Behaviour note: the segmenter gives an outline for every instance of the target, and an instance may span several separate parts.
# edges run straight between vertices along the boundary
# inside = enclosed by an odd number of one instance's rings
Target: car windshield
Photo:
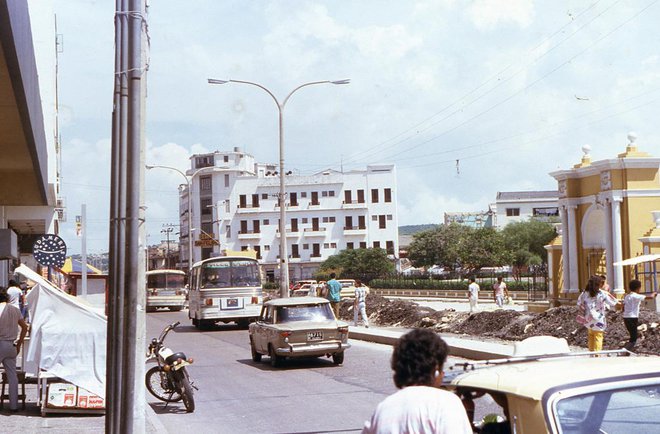
[[[563,433],[578,434],[589,434],[598,432],[613,433],[633,433],[638,434],[657,433],[660,425],[660,384],[649,386],[642,386],[623,389],[601,391],[562,399],[556,405],[556,420]]]
[[[260,285],[260,277],[257,263],[253,261],[241,260],[224,260],[222,261],[205,263],[201,271],[201,288],[220,288],[243,287],[252,287]]]
[[[324,304],[312,305],[307,305],[281,306],[277,308],[277,323],[293,322],[300,321],[322,321],[334,319],[329,303],[322,303]]]

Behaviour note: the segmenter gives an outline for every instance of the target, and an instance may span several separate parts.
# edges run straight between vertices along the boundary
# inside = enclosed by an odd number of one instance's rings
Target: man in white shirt
[[[442,369],[448,353],[448,346],[436,333],[428,329],[414,329],[399,339],[395,345],[391,361],[395,386],[400,390],[383,400],[377,407],[370,420],[365,423],[362,434],[472,434],[472,429],[465,409],[459,397],[453,393],[439,388],[443,376]]]
[[[494,297],[497,307],[502,308],[504,303],[505,295],[508,297],[509,293],[508,292],[507,286],[502,277],[501,276],[497,278],[497,282],[493,285],[493,289]]]
[[[22,290],[19,287],[18,283],[14,280],[9,280],[8,287],[6,291],[8,298],[8,303],[11,304],[20,309],[20,302],[22,298],[23,294]]]
[[[19,308],[7,302],[8,298],[6,290],[0,287],[0,360],[5,370],[7,376],[9,387],[9,411],[12,413],[18,411],[18,379],[16,371],[16,357],[20,352],[28,327],[22,316]],[[18,328],[20,325],[21,331],[20,336],[17,341]]]
[[[477,311],[478,309],[478,295],[480,288],[476,282],[474,277],[469,278],[470,282],[468,289],[468,298],[470,305],[470,312]]]

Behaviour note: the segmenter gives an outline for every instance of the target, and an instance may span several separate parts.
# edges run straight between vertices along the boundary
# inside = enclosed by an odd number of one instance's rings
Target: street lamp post
[[[192,218],[192,183],[196,175],[203,170],[208,169],[213,169],[213,167],[204,167],[198,169],[189,177],[182,171],[174,167],[162,165],[145,165],[146,169],[152,169],[156,168],[172,170],[178,173],[184,177],[187,186],[188,204],[188,270],[192,269],[193,261],[193,253],[192,228],[193,223]]]
[[[280,240],[280,296],[284,298],[289,297],[289,276],[287,246],[286,231],[286,205],[285,201],[286,193],[285,187],[284,154],[283,113],[287,102],[295,92],[304,87],[320,84],[333,84],[338,85],[351,83],[349,79],[330,81],[332,80],[315,81],[302,84],[292,90],[284,99],[281,103],[277,98],[269,89],[262,85],[254,82],[239,80],[222,80],[209,78],[208,83],[213,84],[240,83],[255,86],[263,90],[271,96],[275,103],[278,109],[279,129],[279,170],[280,182],[278,195],[280,208],[280,220],[279,224]]]

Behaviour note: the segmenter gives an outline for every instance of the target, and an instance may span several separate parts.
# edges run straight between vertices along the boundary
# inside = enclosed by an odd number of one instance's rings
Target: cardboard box
[[[46,406],[50,408],[75,408],[77,400],[77,386],[69,383],[52,383],[48,385]]]
[[[86,409],[104,409],[105,407],[104,399],[84,389],[79,387],[78,389],[77,408]]]

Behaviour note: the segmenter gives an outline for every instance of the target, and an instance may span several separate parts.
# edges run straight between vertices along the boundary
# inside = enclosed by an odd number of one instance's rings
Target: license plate
[[[316,341],[323,340],[323,333],[320,331],[315,331],[313,332],[308,332],[307,335],[307,340],[310,341]]]
[[[239,307],[239,303],[238,298],[229,298],[231,299],[227,299],[227,307],[230,308],[234,308]]]

